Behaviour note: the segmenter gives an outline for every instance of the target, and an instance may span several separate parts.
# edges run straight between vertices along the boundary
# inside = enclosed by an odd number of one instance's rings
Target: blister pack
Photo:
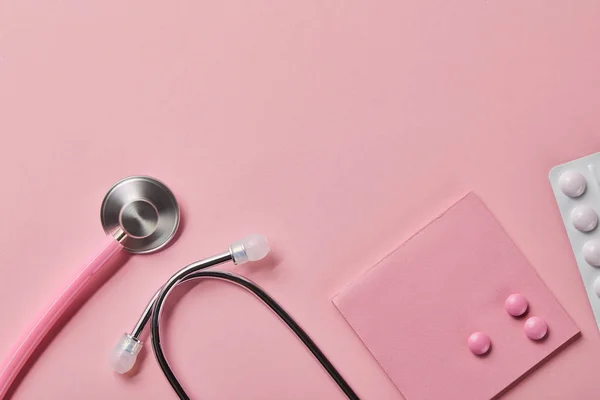
[[[600,330],[600,228],[598,228],[598,213],[600,209],[600,153],[596,153],[555,167],[550,171],[549,177],[567,233],[570,241],[595,318]]]

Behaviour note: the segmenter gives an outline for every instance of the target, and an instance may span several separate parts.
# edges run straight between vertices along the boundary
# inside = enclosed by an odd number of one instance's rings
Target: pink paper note
[[[334,298],[334,303],[407,400],[453,399],[489,399],[500,393],[578,334],[579,330],[506,233],[476,195],[469,194],[371,269],[356,282]],[[534,315],[543,318],[548,324],[549,334],[543,341],[534,341],[526,337],[523,330],[525,319]],[[529,311],[522,319],[509,316],[504,306],[505,299],[512,293],[522,293],[529,302]],[[491,339],[491,350],[486,356],[476,356],[468,350],[467,341],[470,334],[477,331],[485,332]]]

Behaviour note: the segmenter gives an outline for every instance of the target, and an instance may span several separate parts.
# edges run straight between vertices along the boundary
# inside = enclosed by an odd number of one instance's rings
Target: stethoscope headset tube
[[[113,368],[118,369],[122,357],[126,358],[128,366],[119,372],[123,373],[131,368],[142,346],[140,338],[146,325],[150,322],[152,348],[159,365],[170,384],[180,399],[190,399],[171,368],[167,360],[161,343],[160,324],[161,313],[165,302],[172,290],[180,284],[195,279],[216,279],[234,284],[250,292],[272,310],[301,341],[313,355],[349,399],[354,400],[361,400],[358,396],[316,344],[284,308],[257,284],[240,275],[230,272],[205,269],[227,262],[232,261],[237,264],[241,264],[247,261],[255,261],[264,257],[269,250],[264,237],[258,235],[254,235],[231,246],[229,251],[188,265],[172,276],[150,301],[131,334],[125,334],[115,349],[113,360]]]

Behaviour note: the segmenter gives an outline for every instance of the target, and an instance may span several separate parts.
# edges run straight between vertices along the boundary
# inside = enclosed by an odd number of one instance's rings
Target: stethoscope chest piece
[[[101,208],[101,222],[106,234],[114,234],[117,230],[122,229],[126,235],[122,243],[123,247],[131,253],[148,253],[159,249],[167,245],[174,237],[179,225],[180,217],[179,207],[175,197],[168,187],[161,182],[153,178],[142,176],[132,176],[124,179],[116,183],[109,191],[103,201]]]
[[[107,236],[95,256],[77,273],[75,277],[49,306],[15,346],[3,365],[0,365],[0,400],[4,397],[20,371],[45,336],[88,284],[114,255],[125,249],[132,253],[149,253],[163,248],[174,238],[179,225],[180,215],[178,204],[173,194],[161,181],[145,176],[132,176],[117,182],[109,191],[102,202],[101,211],[101,221]]]

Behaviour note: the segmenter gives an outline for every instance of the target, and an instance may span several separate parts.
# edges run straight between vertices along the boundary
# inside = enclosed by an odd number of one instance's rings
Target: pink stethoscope
[[[109,191],[105,197],[101,207],[101,221],[107,236],[99,251],[83,268],[41,315],[15,346],[6,360],[0,371],[0,400],[4,397],[21,370],[42,340],[97,273],[101,271],[111,258],[123,249],[133,253],[151,253],[164,247],[173,239],[179,226],[180,214],[178,204],[173,194],[166,185],[156,179],[144,176],[132,176],[117,182]]]
[[[40,342],[79,295],[82,290],[116,253],[123,249],[133,253],[150,253],[166,246],[176,234],[180,218],[179,207],[173,194],[164,184],[152,177],[136,176],[121,180],[110,189],[101,206],[101,221],[107,236],[106,241],[96,256],[89,262],[41,316],[15,347],[0,371],[0,399],[4,398],[15,379]],[[163,305],[168,296],[177,285],[195,279],[214,279],[235,284],[251,293],[273,311],[280,319],[301,341],[350,400],[361,400],[317,345],[292,317],[266,292],[255,283],[238,274],[208,268],[228,262],[238,265],[263,259],[271,251],[265,236],[254,234],[230,245],[227,251],[193,263],[176,272],[153,296],[131,332],[123,334],[110,355],[110,363],[113,370],[122,375],[131,370],[143,345],[140,338],[146,326],[150,325],[150,338],[155,356],[165,376],[180,399],[186,400],[190,398],[176,377],[165,356],[160,339],[160,319]]]

